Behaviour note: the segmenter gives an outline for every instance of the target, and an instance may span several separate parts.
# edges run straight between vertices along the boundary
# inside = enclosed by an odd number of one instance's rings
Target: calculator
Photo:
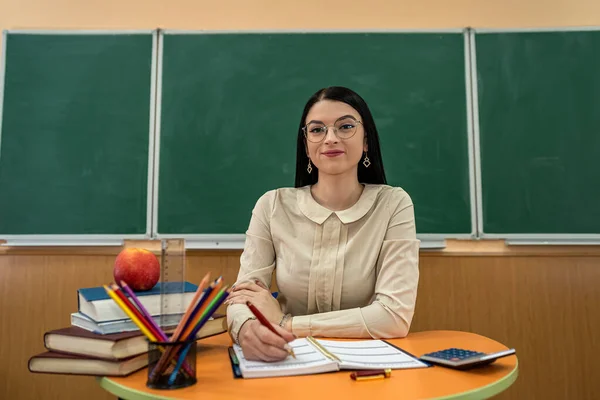
[[[492,363],[499,358],[515,354],[515,349],[510,349],[503,351],[492,353],[486,353],[463,349],[455,348],[449,348],[442,350],[425,354],[419,358],[422,360],[440,366],[462,370],[485,365]]]

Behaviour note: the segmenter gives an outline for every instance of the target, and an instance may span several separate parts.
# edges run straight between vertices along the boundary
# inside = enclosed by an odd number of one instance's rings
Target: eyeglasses
[[[308,141],[315,143],[323,141],[327,134],[328,128],[332,127],[335,135],[339,138],[343,140],[349,139],[354,136],[358,129],[357,128],[362,122],[351,117],[346,116],[337,120],[334,124],[326,125],[320,122],[311,122],[302,128]]]

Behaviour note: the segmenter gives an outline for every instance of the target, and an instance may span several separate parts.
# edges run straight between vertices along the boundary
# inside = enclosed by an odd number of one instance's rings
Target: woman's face
[[[363,153],[367,151],[366,138],[361,116],[355,109],[343,102],[328,100],[323,100],[314,104],[307,115],[305,122],[306,146],[307,154],[312,163],[318,168],[319,174],[338,175],[354,171],[355,175]]]

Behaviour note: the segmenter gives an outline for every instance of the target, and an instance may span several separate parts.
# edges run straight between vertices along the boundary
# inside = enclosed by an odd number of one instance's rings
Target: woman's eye
[[[320,134],[324,132],[324,127],[315,127],[310,129],[310,132],[314,134]]]

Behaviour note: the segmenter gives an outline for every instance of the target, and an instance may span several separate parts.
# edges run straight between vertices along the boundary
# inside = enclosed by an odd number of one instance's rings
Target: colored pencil
[[[199,331],[205,324],[214,313],[216,310],[224,301],[229,295],[231,291],[226,285],[218,294],[213,300],[209,306],[203,311],[203,313],[195,327],[191,331],[188,339],[193,339]]]
[[[181,352],[177,363],[169,378],[169,384],[173,384],[189,350],[191,346],[196,345],[194,338],[196,333],[202,326],[225,300],[229,296],[230,290],[225,286],[217,295],[215,295],[211,302],[204,311],[197,325],[192,330],[189,336],[191,339],[190,341]]]
[[[186,341],[191,330],[196,324],[202,313],[201,311],[205,306],[216,294],[218,289],[222,284],[222,277],[218,277],[205,291],[204,294],[199,300],[187,321],[182,334],[180,334],[178,341]],[[182,346],[178,345],[179,346],[174,346],[168,358],[167,357],[160,368],[155,368],[152,372],[152,377],[153,379],[157,376],[154,374],[158,374],[158,376],[164,372],[165,366],[175,362],[174,358]]]
[[[121,281],[121,287],[127,294],[135,304],[143,316],[146,320],[154,329],[159,335],[161,340],[164,341],[168,340],[168,338],[164,332],[156,323],[150,314],[147,310],[139,300],[135,294],[127,284],[123,281]]]
[[[157,331],[147,320],[140,310],[133,305],[118,286],[114,284],[110,285],[110,286],[113,291],[121,300],[126,307],[133,312],[138,320],[158,339],[163,340],[160,334],[164,335],[160,329]]]
[[[201,317],[202,313],[206,307],[215,297],[218,293],[223,284],[222,277],[219,277],[212,285],[211,283],[210,292],[201,299],[193,313],[193,314],[184,330],[183,334],[181,336],[181,340],[185,341],[190,337],[190,333],[194,326],[197,324]]]
[[[114,291],[105,285],[102,285],[107,293],[117,304],[128,316],[134,323],[150,341],[156,342],[157,339],[148,329],[136,316],[123,302],[114,292]]]
[[[129,317],[134,323],[151,342],[155,342],[159,341],[155,335],[136,315],[132,308],[131,308],[111,289],[105,285],[103,285],[106,292]],[[184,365],[184,371],[188,374],[192,374],[193,371],[188,364]],[[163,347],[159,345],[159,350],[164,353],[165,351]]]
[[[179,340],[181,334],[189,319],[196,304],[198,304],[202,294],[203,294],[210,278],[210,272],[205,275],[205,276],[202,280],[195,294],[193,299],[181,320],[172,336],[170,341],[174,342]]]
[[[193,310],[203,294],[210,278],[210,273],[207,273],[202,280],[194,296],[185,313],[174,332],[171,336],[170,341],[175,342],[179,340],[179,338],[191,315]],[[149,381],[153,382],[166,364],[167,366],[172,358],[174,346],[170,346],[163,354],[151,372],[149,377]]]

